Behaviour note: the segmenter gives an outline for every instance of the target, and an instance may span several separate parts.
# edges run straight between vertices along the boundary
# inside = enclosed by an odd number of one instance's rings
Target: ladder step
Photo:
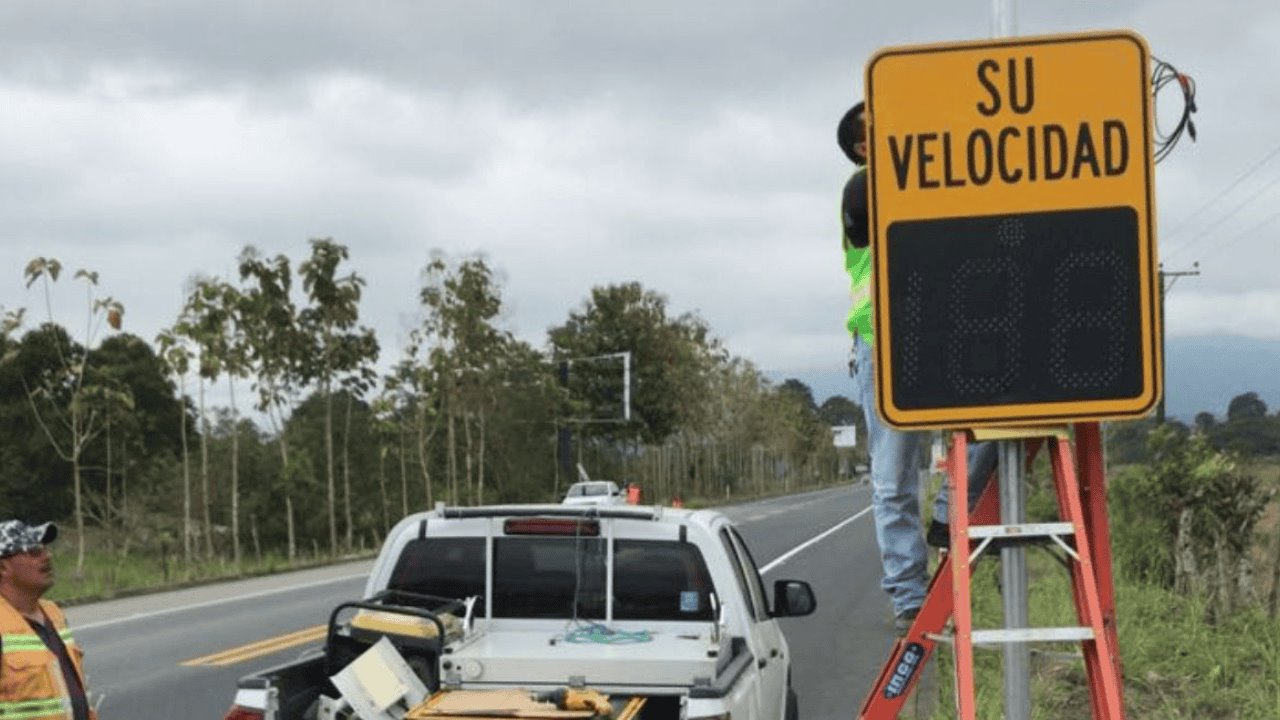
[[[976,630],[972,632],[972,643],[976,645],[981,644],[994,644],[1040,642],[1067,642],[1093,640],[1095,636],[1091,627],[1047,627],[1040,628],[1000,629]]]
[[[969,535],[971,539],[1022,537],[1045,537],[1074,535],[1074,528],[1071,522],[1054,522],[1050,523],[1030,523],[1018,524],[970,526]]]

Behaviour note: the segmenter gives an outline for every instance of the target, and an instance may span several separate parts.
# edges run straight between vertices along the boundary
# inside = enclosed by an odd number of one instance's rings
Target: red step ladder
[[[971,516],[959,510],[964,503],[951,502],[951,548],[937,568],[918,616],[907,634],[898,640],[858,714],[858,720],[894,720],[903,709],[938,641],[954,641],[955,653],[957,717],[961,720],[976,720],[972,645],[987,643],[1061,641],[1081,642],[1094,720],[1124,720],[1120,661],[1115,626],[1114,592],[1100,435],[1097,423],[1076,424],[1074,457],[1065,432],[1030,431],[1037,440],[1028,449],[1028,460],[1033,457],[1041,439],[1047,442],[1052,467],[1061,522],[1000,525],[998,482],[989,482]],[[1041,538],[1058,544],[1072,560],[1070,564],[1078,627],[976,630],[972,627],[971,586],[972,565],[993,541],[1008,537]],[[968,483],[967,452],[969,433],[955,432],[946,463],[953,498],[967,498]],[[944,635],[948,621],[952,621],[953,634]]]

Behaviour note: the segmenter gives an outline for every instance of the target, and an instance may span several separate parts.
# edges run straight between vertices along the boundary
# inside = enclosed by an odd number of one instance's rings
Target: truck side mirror
[[[816,600],[811,587],[808,582],[796,580],[779,580],[774,582],[774,607],[772,617],[797,617],[809,615],[816,609]]]

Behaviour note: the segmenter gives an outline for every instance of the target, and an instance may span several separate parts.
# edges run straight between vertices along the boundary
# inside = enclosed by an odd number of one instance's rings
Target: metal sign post
[[[1001,575],[1004,591],[1003,598],[1004,626],[1006,630],[1027,627],[1029,622],[1029,606],[1025,548],[1021,546],[1009,546],[1001,549]],[[1025,523],[1025,497],[1023,479],[1023,443],[1018,440],[1004,440],[1000,442],[999,467],[1001,522],[1007,525]],[[1030,647],[1024,643],[1009,643],[1004,646],[1004,685],[1005,717],[1009,720],[1030,720],[1031,712],[1030,685]],[[1015,6],[1013,0],[993,0],[993,37],[1011,37],[1016,31]]]
[[[1004,625],[1006,630],[1027,628],[1029,619],[1028,585],[1026,567],[1026,548],[1016,545],[1003,547],[1000,552]],[[1001,440],[1000,444],[999,463],[1000,499],[1001,522],[1006,525],[1017,525],[1025,522],[1025,496],[1023,480],[1023,442],[1018,440]],[[1010,720],[1031,720],[1030,684],[1030,647],[1025,643],[1007,643],[1004,647],[1004,675],[1005,719]]]

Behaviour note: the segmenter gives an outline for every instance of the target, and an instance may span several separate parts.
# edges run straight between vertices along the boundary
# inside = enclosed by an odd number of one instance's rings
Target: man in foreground
[[[52,602],[40,598],[55,584],[52,559],[47,546],[57,537],[57,527],[50,523],[31,526],[19,520],[0,521],[0,718],[21,718],[25,720],[96,720],[96,714],[88,707],[82,662],[83,652],[74,641],[62,611]]]

